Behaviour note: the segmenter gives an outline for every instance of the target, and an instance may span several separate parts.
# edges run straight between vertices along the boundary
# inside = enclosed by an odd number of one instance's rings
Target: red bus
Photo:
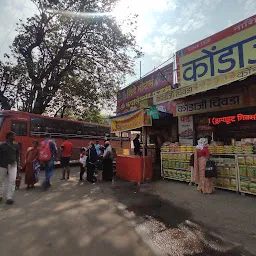
[[[59,150],[59,148],[63,141],[62,137],[66,137],[73,143],[73,148],[71,162],[78,162],[79,159],[80,149],[87,146],[89,142],[98,140],[101,145],[103,145],[105,139],[109,139],[114,149],[121,148],[130,149],[130,137],[128,133],[122,135],[122,137],[110,133],[110,127],[105,125],[75,121],[59,118],[38,115],[25,112],[13,111],[0,111],[0,142],[4,141],[7,132],[12,131],[16,133],[16,140],[19,144],[21,155],[21,165],[24,165],[25,155],[27,150],[35,140],[41,142],[46,134],[51,134],[52,138],[55,142]]]

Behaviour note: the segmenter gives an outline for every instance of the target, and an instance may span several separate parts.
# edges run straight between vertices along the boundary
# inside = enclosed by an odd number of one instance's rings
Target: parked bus
[[[67,137],[72,142],[73,146],[71,159],[71,163],[78,162],[79,158],[80,150],[83,147],[87,147],[89,142],[98,140],[101,145],[103,145],[105,139],[109,139],[113,147],[117,149],[120,148],[130,149],[130,137],[128,133],[122,135],[122,137],[110,133],[110,127],[105,125],[75,121],[59,118],[38,115],[24,112],[14,111],[0,111],[0,142],[4,141],[7,132],[12,131],[16,133],[16,140],[19,144],[21,155],[21,165],[24,165],[26,151],[31,145],[34,140],[41,142],[46,134],[51,134],[52,138],[55,142],[59,150],[59,148],[63,141],[62,137]]]

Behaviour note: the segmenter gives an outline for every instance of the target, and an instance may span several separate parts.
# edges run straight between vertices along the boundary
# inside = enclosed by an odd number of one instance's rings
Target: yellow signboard
[[[152,118],[149,116],[147,114],[144,110],[140,110],[136,112],[129,115],[124,116],[120,117],[117,117],[111,120],[111,132],[119,132],[132,130],[145,126],[152,126]]]
[[[186,55],[179,58],[180,68],[180,86],[197,85],[200,81],[207,80],[211,80],[215,77],[221,75],[226,75],[231,72],[235,72],[247,67],[251,66],[256,64],[256,51],[255,47],[256,41],[256,25],[230,37],[224,39],[201,50],[196,51],[191,54]]]
[[[244,79],[249,76],[256,73],[256,15],[220,32],[208,38],[177,52],[176,57],[177,61],[178,79],[179,88],[154,97],[154,104],[162,103],[167,101],[185,97],[197,93],[212,89],[239,80]]]
[[[217,76],[211,79],[207,79],[199,82],[196,84],[191,85],[178,88],[165,93],[166,94],[156,95],[154,98],[154,104],[156,105],[165,102],[181,98],[201,92],[216,88],[223,85],[239,80],[243,79],[251,75],[256,74],[256,65],[255,65],[243,69],[238,71],[227,73],[229,74]]]

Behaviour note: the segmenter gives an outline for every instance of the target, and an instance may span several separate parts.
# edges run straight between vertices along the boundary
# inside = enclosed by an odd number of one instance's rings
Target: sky
[[[170,63],[172,57],[176,51],[218,32],[246,18],[256,14],[256,0],[121,0],[115,12],[118,18],[123,18],[130,13],[138,14],[138,28],[136,34],[137,41],[145,55],[136,62],[135,69],[136,76],[127,76],[126,81],[126,85],[138,79],[140,75],[139,63],[142,62],[142,76],[146,74],[165,62]],[[35,13],[35,8],[30,0],[0,0],[0,60],[5,52],[9,52],[9,46],[12,42],[15,36],[15,31],[16,23],[21,19],[25,19]]]

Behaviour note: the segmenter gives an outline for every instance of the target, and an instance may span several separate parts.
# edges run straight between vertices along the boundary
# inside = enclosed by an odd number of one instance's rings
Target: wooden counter
[[[123,179],[131,181],[142,182],[143,180],[143,175],[144,157],[145,159],[145,180],[148,179],[152,180],[152,157],[150,156],[143,157],[131,155],[127,156],[117,156],[116,159],[116,176],[117,176]]]

